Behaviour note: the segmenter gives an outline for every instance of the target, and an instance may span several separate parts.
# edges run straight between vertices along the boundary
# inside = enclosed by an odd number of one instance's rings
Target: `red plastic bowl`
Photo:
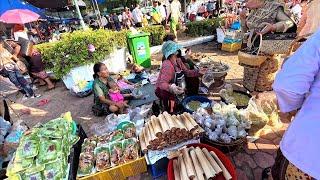
[[[237,180],[236,170],[235,169],[229,158],[219,150],[215,148],[205,144],[197,143],[199,144],[191,144],[186,146],[188,147],[192,146],[196,147],[205,148],[210,152],[210,151],[214,151],[215,153],[224,165],[225,167],[229,172],[232,177],[232,180]],[[173,160],[172,158],[169,162],[167,169],[168,180],[172,180],[176,179],[174,177],[173,163]],[[225,179],[222,173],[220,173],[213,179],[218,180],[225,180]]]

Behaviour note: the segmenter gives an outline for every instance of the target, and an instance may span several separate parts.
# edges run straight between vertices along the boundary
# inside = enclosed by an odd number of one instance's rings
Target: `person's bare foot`
[[[51,90],[55,88],[55,86],[53,85],[51,85],[47,87],[47,90]]]

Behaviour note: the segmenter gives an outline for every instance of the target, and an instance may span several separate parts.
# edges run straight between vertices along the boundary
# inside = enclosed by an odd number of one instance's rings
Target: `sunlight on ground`
[[[14,103],[16,104],[11,104],[11,106],[15,111],[21,115],[25,115],[24,114],[32,116],[38,116],[42,117],[48,114],[48,112],[40,109],[30,107],[23,105],[19,103]],[[29,110],[30,114],[28,112]]]

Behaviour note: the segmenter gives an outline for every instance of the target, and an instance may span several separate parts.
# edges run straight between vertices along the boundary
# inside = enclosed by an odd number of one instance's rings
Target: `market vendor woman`
[[[184,64],[178,56],[179,52],[182,48],[181,46],[176,43],[172,41],[168,41],[163,44],[162,48],[162,52],[166,60],[163,61],[158,79],[156,85],[156,89],[155,93],[161,101],[165,111],[173,113],[175,109],[175,100],[177,95],[185,94],[185,91],[189,91],[186,88],[185,76],[190,77],[198,77],[204,74],[205,70],[189,70]]]
[[[98,116],[110,114],[108,113],[122,113],[123,109],[128,105],[126,105],[127,101],[112,101],[109,96],[109,91],[111,86],[115,84],[114,80],[110,77],[108,70],[105,64],[101,63],[96,63],[93,68],[94,72],[94,81],[93,85],[94,99],[94,104],[92,108],[93,113]],[[129,97],[132,95],[128,94],[123,94],[124,97]]]

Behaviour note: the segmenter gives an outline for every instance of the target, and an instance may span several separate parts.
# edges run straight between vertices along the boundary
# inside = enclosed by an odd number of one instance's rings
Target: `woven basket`
[[[262,44],[262,35],[260,35],[260,43],[259,48],[256,55],[255,55],[241,51],[238,52],[238,56],[239,64],[247,65],[252,66],[260,66],[267,58],[266,56],[260,55],[259,55]],[[250,40],[247,41],[251,41],[251,37],[250,36]],[[251,44],[249,48],[250,50],[251,48]],[[249,43],[252,44],[252,42]]]
[[[272,55],[274,56],[269,56],[265,62],[260,66],[260,70],[256,81],[255,90],[258,91],[271,91],[272,89],[272,85],[274,81],[276,74],[280,67],[280,60],[281,56],[279,55]]]
[[[243,85],[247,90],[251,92],[255,90],[256,82],[258,78],[258,76],[260,69],[259,67],[245,66],[244,67],[244,76]]]

